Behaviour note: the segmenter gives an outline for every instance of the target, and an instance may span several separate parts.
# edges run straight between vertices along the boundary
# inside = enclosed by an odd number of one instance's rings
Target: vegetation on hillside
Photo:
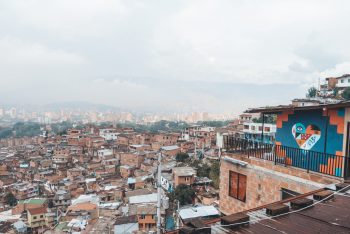
[[[190,125],[186,122],[182,122],[170,121],[163,120],[150,124],[139,124],[131,122],[117,124],[117,127],[123,128],[128,127],[132,128],[138,132],[148,132],[152,133],[165,132],[180,132]],[[41,134],[41,128],[45,126],[38,123],[30,122],[19,122],[10,127],[0,127],[0,139],[3,138],[13,137],[36,136]],[[74,127],[78,129],[83,129],[85,125],[79,124],[78,127],[75,123],[68,121],[63,122],[50,124],[53,133],[59,135],[63,135],[67,133],[67,130]],[[221,127],[227,125],[230,121],[207,121],[198,123],[206,126],[217,127]],[[112,127],[112,122],[105,122],[103,123],[99,123],[97,126],[101,128],[107,128]]]
[[[188,160],[189,159],[189,155],[186,153],[180,153],[182,152],[176,154],[176,161],[179,162],[184,162]]]
[[[179,204],[182,205],[192,204],[195,197],[195,190],[189,186],[184,184],[181,184],[177,186],[173,192],[169,194],[169,198],[173,203],[176,199],[177,200],[181,203]]]
[[[189,126],[186,122],[178,122],[162,120],[148,125],[142,124],[132,123],[134,122],[121,123],[116,126],[121,127],[130,127],[134,129],[135,131],[140,132],[147,132],[156,133],[160,131],[169,132],[180,132],[184,130],[185,128]]]
[[[19,137],[30,136],[28,137],[39,135],[41,132],[41,125],[37,123],[30,122],[22,123],[24,122],[19,122],[10,127],[0,128],[0,138],[15,137]]]
[[[189,166],[196,168],[198,177],[206,177],[212,180],[212,186],[217,189],[218,187],[219,189],[220,177],[220,165],[219,161],[214,161],[209,164],[208,163],[204,163],[198,160],[195,160],[191,162]]]

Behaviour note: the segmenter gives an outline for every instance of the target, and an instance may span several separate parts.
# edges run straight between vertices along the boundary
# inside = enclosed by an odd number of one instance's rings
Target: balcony
[[[304,169],[310,172],[310,171],[342,178],[349,178],[349,158],[341,155],[336,155],[313,151],[273,144],[266,143],[238,138],[232,135],[224,136],[224,149],[229,153],[238,153],[250,157],[256,158],[273,162],[276,165],[281,165],[287,167],[289,166]]]

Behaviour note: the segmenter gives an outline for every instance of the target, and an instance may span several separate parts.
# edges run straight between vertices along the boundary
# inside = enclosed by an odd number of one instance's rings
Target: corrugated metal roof
[[[204,217],[220,215],[219,211],[213,206],[200,206],[196,207],[192,207],[183,209],[182,208],[179,212],[180,217],[183,219],[189,219],[193,218]]]
[[[265,219],[262,210],[247,213],[251,217],[251,221],[250,225],[243,226],[235,230],[231,230],[228,228],[224,228],[227,233],[240,233],[244,234],[249,233],[257,233],[261,234],[268,233],[294,233],[298,234],[305,233],[309,234],[314,233],[350,233],[350,196],[344,194],[340,195],[335,195],[335,199],[320,203],[305,210],[285,215],[277,218]],[[257,217],[256,221],[254,222],[252,217]],[[262,219],[261,222],[257,220]],[[223,228],[219,228],[218,230]]]
[[[161,147],[161,149],[167,151],[179,149],[180,148],[176,145],[171,145],[173,146],[165,146]]]
[[[157,193],[152,193],[154,194],[141,195],[137,196],[133,196],[129,197],[129,203],[131,204],[148,203],[156,203],[157,201]]]

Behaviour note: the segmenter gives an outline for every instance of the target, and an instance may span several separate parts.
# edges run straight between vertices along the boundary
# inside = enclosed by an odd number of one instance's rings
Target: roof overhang
[[[302,111],[317,110],[322,109],[324,110],[329,109],[333,109],[350,107],[350,101],[343,101],[345,102],[341,102],[334,104],[323,104],[312,106],[307,106],[299,107],[290,105],[280,106],[263,107],[259,108],[254,108],[246,110],[245,113],[255,113],[274,114],[279,113],[285,111]]]

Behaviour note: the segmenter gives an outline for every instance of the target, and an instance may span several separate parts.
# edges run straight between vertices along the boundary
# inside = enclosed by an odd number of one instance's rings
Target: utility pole
[[[202,145],[202,156],[204,160],[204,142]]]
[[[195,132],[195,142],[194,155],[195,159],[197,156],[197,135]]]
[[[157,180],[157,234],[161,234],[161,188],[161,167],[162,153],[160,150],[160,152],[158,155],[158,171]]]
[[[176,219],[175,224],[176,222],[176,228],[178,229],[180,225],[180,219],[179,214],[180,208],[180,204],[179,200],[176,200],[177,204]]]

